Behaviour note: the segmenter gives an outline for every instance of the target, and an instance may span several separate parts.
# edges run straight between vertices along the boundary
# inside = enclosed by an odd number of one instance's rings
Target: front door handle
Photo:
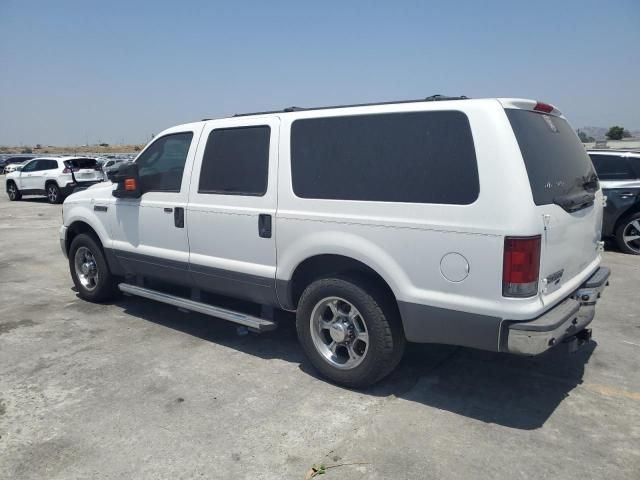
[[[267,214],[259,214],[259,236],[262,238],[271,238],[272,234],[272,219],[271,215]]]
[[[184,208],[180,207],[176,207],[174,210],[174,223],[175,227],[180,228],[184,228]]]

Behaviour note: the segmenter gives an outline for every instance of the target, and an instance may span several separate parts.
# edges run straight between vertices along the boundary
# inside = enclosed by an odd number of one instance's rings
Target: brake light
[[[554,110],[554,106],[545,103],[539,102],[537,102],[533,110],[542,112],[546,113],[550,113]]]
[[[68,174],[72,172],[77,172],[78,170],[77,168],[73,168],[65,167],[62,173],[64,174]]]
[[[529,297],[537,294],[540,262],[541,235],[531,237],[505,237],[503,267],[503,296],[508,297]]]

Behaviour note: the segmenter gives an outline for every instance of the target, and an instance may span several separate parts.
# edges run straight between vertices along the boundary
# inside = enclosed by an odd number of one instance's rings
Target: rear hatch
[[[91,158],[78,158],[64,161],[65,167],[73,172],[73,176],[77,182],[91,182],[100,181],[104,179],[103,173],[97,161]]]
[[[540,274],[540,290],[543,300],[572,280],[581,280],[590,273],[587,268],[598,258],[602,219],[602,198],[597,178],[591,161],[577,135],[564,118],[555,114],[552,106],[532,102],[531,109],[509,108],[505,110],[519,145],[527,171],[535,205],[539,216],[543,233],[541,245]],[[536,111],[540,104],[545,111]]]

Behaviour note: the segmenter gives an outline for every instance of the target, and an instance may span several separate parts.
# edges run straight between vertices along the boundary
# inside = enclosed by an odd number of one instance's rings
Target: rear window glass
[[[586,191],[585,184],[593,180],[594,171],[591,161],[577,135],[565,119],[525,110],[507,109],[506,113],[514,132],[522,154],[528,175],[535,205],[544,205],[554,203],[554,198]]]
[[[66,160],[64,165],[71,168],[82,169],[86,169],[95,168],[99,165],[95,159],[87,158],[78,158],[76,159]]]
[[[293,122],[291,134],[292,183],[295,194],[303,198],[443,204],[470,204],[478,198],[479,184],[474,144],[467,116],[460,111],[438,111],[434,112],[410,112],[303,119]]]
[[[629,180],[637,178],[625,157],[613,155],[609,155],[591,154],[591,158],[596,171],[600,179],[605,180]]]

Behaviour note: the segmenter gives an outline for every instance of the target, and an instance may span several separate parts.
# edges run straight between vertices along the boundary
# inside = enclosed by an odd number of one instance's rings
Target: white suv
[[[608,281],[609,269],[600,266],[603,197],[590,160],[572,128],[555,107],[530,100],[433,97],[418,101],[310,109],[297,108],[204,121],[169,128],[152,141],[131,164],[123,165],[111,181],[72,195],[65,201],[60,241],[81,298],[100,302],[121,291],[222,318],[261,331],[276,327],[272,308],[296,311],[299,339],[310,360],[322,374],[338,384],[360,387],[376,382],[390,372],[400,360],[405,341],[448,344],[534,356],[564,341],[571,347],[588,340],[596,302]],[[248,301],[242,308],[227,297]]]
[[[21,170],[12,172],[6,176],[6,190],[10,200],[15,201],[20,200],[23,195],[46,195],[49,203],[61,203],[67,195],[79,188],[85,188],[103,180],[103,174],[95,159],[80,157],[60,157],[58,158],[35,158],[24,164]]]

